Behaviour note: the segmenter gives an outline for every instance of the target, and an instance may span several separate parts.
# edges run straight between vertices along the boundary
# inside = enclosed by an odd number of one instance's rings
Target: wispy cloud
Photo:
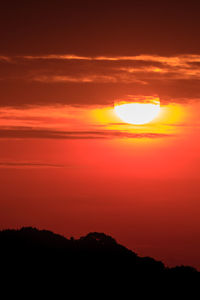
[[[100,106],[95,106],[91,108],[91,106],[81,107],[61,105],[57,105],[53,106],[34,106],[19,108],[6,107],[0,109],[0,139],[69,139],[117,139],[130,138],[128,139],[145,138],[149,138],[153,139],[158,138],[163,138],[172,136],[176,134],[176,130],[179,125],[182,121],[178,117],[170,119],[169,116],[174,114],[172,109],[171,114],[168,105],[164,110],[167,117],[165,118],[143,126],[138,126],[121,122],[120,120],[114,112],[113,106],[108,106],[103,108]],[[140,95],[140,97],[135,97],[132,95],[126,95],[125,101],[137,102],[143,100],[143,102],[155,101],[156,97],[147,97]],[[167,124],[174,124],[173,127],[175,128],[176,124],[177,123],[176,129],[165,129]],[[172,108],[179,112],[179,106],[176,106]]]
[[[4,56],[0,55],[0,62],[11,62],[12,60],[12,58],[8,56]]]
[[[30,79],[37,82],[52,83],[62,83],[66,82],[73,83],[94,83],[92,82],[99,83],[112,83],[123,82],[128,83],[135,82],[141,84],[146,84],[146,82],[135,78],[130,76],[122,75],[118,74],[115,74],[111,75],[94,75],[76,76],[54,75],[44,75],[34,76]]]
[[[57,54],[49,54],[51,55],[29,56],[19,56],[17,57],[21,59],[32,60],[39,60],[37,59],[44,60],[72,60],[105,61],[140,61],[153,62],[157,62],[169,65],[170,66],[187,66],[191,63],[199,63],[200,61],[200,55],[196,55],[190,54],[186,55],[170,56],[146,55],[126,56],[80,56],[72,54],[61,55]]]
[[[17,58],[21,59],[21,58],[29,60],[36,60],[40,59],[47,60],[93,60],[92,57],[82,56],[80,56],[72,54],[61,55],[55,54],[51,54],[47,55],[39,55],[33,56],[29,55],[23,56],[17,56]]]
[[[8,103],[21,106],[35,104],[45,105],[59,103],[73,105],[77,105],[84,104],[88,105],[101,104],[110,104],[117,99],[125,97],[129,93],[137,95],[142,93],[145,95],[158,95],[163,102],[167,103],[174,102],[179,103],[191,101],[191,99],[199,99],[200,91],[200,55],[194,55],[190,54],[186,55],[168,56],[149,55],[121,56],[82,56],[74,54],[50,54],[46,55],[35,55],[15,56],[7,57],[1,56],[0,61],[6,61],[0,71],[0,76],[3,95],[1,99],[0,105],[4,106]],[[8,84],[4,86],[4,81],[9,81],[13,83],[13,90],[8,89]],[[32,92],[29,95],[29,84]],[[101,85],[101,88],[94,86],[97,84]],[[20,88],[23,84],[26,88]],[[104,89],[102,85],[106,85]]]
[[[21,161],[0,161],[0,168],[62,168],[67,166],[61,164],[45,163],[39,162]]]
[[[152,79],[166,79],[170,80],[187,79],[200,79],[200,72],[199,68],[200,60],[200,55],[194,55],[190,54],[186,55],[170,56],[147,55],[125,56],[80,56],[73,54],[49,54],[51,55],[29,56],[7,57],[4,59],[12,61],[15,59],[28,61],[35,61],[39,60],[44,62],[47,61],[76,61],[77,64],[84,64],[87,62],[91,64],[82,65],[81,70],[82,74],[78,74],[76,68],[74,68],[74,74],[67,74],[67,69],[63,70],[64,74],[59,74],[58,70],[54,70],[54,75],[51,71],[49,74],[38,74],[29,78],[35,81],[46,82],[80,82],[84,83],[91,82],[100,82],[104,83],[108,82],[116,83],[121,81],[127,83],[136,82],[142,84],[147,84]],[[93,62],[96,65],[92,65]]]
[[[13,138],[18,139],[56,139],[93,139],[128,138],[132,139],[143,138],[150,138],[150,139],[170,137],[171,135],[162,133],[146,132],[132,132],[116,130],[112,130],[90,131],[71,131],[49,130],[41,128],[42,129],[36,129],[20,127],[19,128],[13,127],[15,128],[0,128],[0,138],[13,139]]]
[[[104,83],[109,82],[116,82],[116,78],[111,76],[96,75],[86,76],[77,76],[77,77],[61,75],[56,75],[50,76],[46,75],[42,75],[40,76],[36,76],[31,78],[32,80],[42,82],[66,82],[79,83],[100,82]]]

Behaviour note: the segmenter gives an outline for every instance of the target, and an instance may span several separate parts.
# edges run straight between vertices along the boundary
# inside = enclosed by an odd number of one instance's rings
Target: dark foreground
[[[0,231],[1,270],[12,272],[21,271],[26,275],[36,273],[40,276],[42,273],[45,277],[50,275],[53,277],[63,273],[67,276],[77,280],[81,278],[84,279],[89,276],[93,279],[99,277],[102,279],[108,278],[112,278],[127,280],[134,277],[151,278],[153,276],[189,277],[199,278],[199,272],[195,269],[189,266],[179,266],[172,268],[165,267],[163,263],[150,257],[141,257],[132,251],[119,244],[111,237],[102,233],[93,232],[79,239],[72,238],[68,239],[62,236],[46,230],[39,230],[35,228],[26,227],[19,230],[6,230]]]
[[[8,296],[4,299],[13,299],[17,298],[22,299],[71,299],[123,299],[174,299],[176,294],[178,299],[184,298],[191,299],[195,299],[195,295],[199,293],[199,272],[190,266],[178,266],[174,268],[166,268],[163,263],[150,257],[141,257],[132,251],[119,244],[111,237],[102,233],[93,232],[79,239],[72,238],[68,239],[62,236],[46,230],[39,230],[35,228],[28,227],[17,230],[6,230],[0,231],[0,282],[1,294]]]

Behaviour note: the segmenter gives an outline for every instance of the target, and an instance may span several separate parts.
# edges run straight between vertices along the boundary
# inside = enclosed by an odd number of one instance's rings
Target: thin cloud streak
[[[173,79],[175,80],[200,79],[200,72],[199,68],[200,60],[200,55],[194,55],[190,54],[186,55],[170,56],[147,55],[125,56],[98,56],[94,57],[90,56],[80,56],[73,54],[60,55],[56,54],[49,54],[51,55],[29,56],[18,56],[17,59],[21,60],[34,61],[36,60],[49,61],[53,60],[58,61],[76,61],[81,64],[85,62],[102,62],[103,74],[99,73],[98,69],[100,65],[95,65],[94,71],[91,64],[89,68],[87,65],[83,68],[84,72],[84,75],[76,74],[72,75],[66,74],[66,69],[64,74],[60,74],[55,70],[50,74],[39,74],[29,79],[31,80],[41,82],[47,82],[51,83],[56,82],[63,82],[86,83],[90,82],[111,83],[116,83],[120,82],[125,83],[129,83],[134,82],[142,84],[148,84],[150,79],[155,79],[160,80],[164,79],[169,80]],[[121,64],[121,66],[110,65],[109,62],[114,63],[116,62]],[[91,70],[95,73],[91,75]],[[130,64],[127,66],[127,61]]]
[[[193,55],[193,54],[174,56],[169,56],[147,55],[125,56],[96,56],[96,57],[72,55],[67,54],[65,55],[51,54],[51,55],[29,56],[18,56],[18,58],[21,58],[29,60],[39,60],[37,59],[46,60],[78,60],[99,61],[146,61],[163,63],[172,66],[187,66],[189,62],[190,63],[200,62],[200,55]]]
[[[22,162],[4,161],[0,161],[0,168],[61,168],[66,167],[65,165],[57,164],[48,163],[34,162],[25,162],[27,161]]]
[[[99,139],[122,138],[128,138],[132,139],[143,138],[151,138],[149,139],[161,138],[172,137],[172,134],[157,133],[149,132],[138,133],[123,131],[116,130],[94,131],[62,131],[56,130],[36,129],[20,127],[18,128],[0,128],[0,138],[3,139],[41,139]]]
[[[184,79],[182,80],[193,79],[200,79],[200,72],[199,68],[193,68],[195,67],[189,68],[190,67],[186,68],[179,67],[181,68],[174,67],[176,68],[170,67],[157,67],[151,66],[153,67],[143,67],[139,68],[129,67],[125,67],[119,68],[119,71],[122,71],[131,74],[136,74],[142,77],[143,75],[147,82],[148,81],[147,76],[154,76],[153,79],[165,79],[163,78],[170,80],[174,79],[177,80]]]
[[[100,82],[104,83],[109,82],[116,82],[116,78],[115,78],[111,76],[102,76],[98,75],[88,76],[77,77],[61,75],[47,76],[43,75],[45,76],[37,76],[32,78],[33,81],[43,82],[47,83],[52,82],[62,82],[81,83]]]
[[[117,68],[109,65],[104,65],[103,68],[107,74],[98,74],[98,72],[92,75],[86,72],[89,69],[85,70],[85,75],[80,76],[64,74],[57,74],[55,70],[53,75],[47,74],[39,74],[32,77],[32,81],[49,82],[97,82],[95,81],[104,82],[117,82],[120,80],[130,82],[134,78],[123,78],[121,75],[114,72],[126,72],[130,74],[139,73],[149,74],[168,75],[167,79],[185,79],[200,78],[199,63],[200,65],[200,55],[192,55],[166,56],[148,55],[126,56],[98,56],[94,57],[86,56],[80,56],[73,54],[60,55],[56,54],[49,54],[51,55],[29,56],[18,56],[12,57],[4,56],[0,56],[0,61],[14,62],[16,59],[20,63],[21,60],[33,61],[36,60],[64,60],[68,61],[73,60],[81,62],[82,61],[91,61],[114,62],[121,62],[122,66]],[[146,80],[139,77],[134,79],[139,82]],[[123,62],[130,62],[130,66],[123,66]],[[137,65],[143,61],[144,65]],[[145,65],[147,63],[151,65]]]
[[[0,106],[20,106],[37,104],[42,106],[56,103],[72,105],[110,105],[117,99],[124,99],[126,95],[132,93],[136,96],[141,94],[141,90],[144,95],[155,95],[160,97],[162,103],[184,103],[199,100],[200,86],[199,88],[200,72],[200,55],[185,55],[169,56],[147,55],[125,56],[81,56],[73,54],[60,55],[56,54],[32,56],[19,56],[1,57],[10,64],[6,64],[2,62],[2,66],[0,74],[1,92],[1,101]],[[8,89],[9,84],[13,83],[13,89]]]
[[[8,56],[4,56],[0,55],[0,61],[3,62],[11,62],[12,60],[12,58]]]
[[[53,75],[47,76],[49,75],[43,75],[41,76],[36,76],[31,78],[31,80],[38,82],[49,83],[60,83],[64,82],[75,83],[94,83],[92,82],[101,83],[113,83],[122,82],[129,83],[133,82],[141,84],[147,84],[146,82],[132,77],[123,76],[115,75],[111,76],[101,75],[95,75],[78,77],[56,75],[52,76]]]

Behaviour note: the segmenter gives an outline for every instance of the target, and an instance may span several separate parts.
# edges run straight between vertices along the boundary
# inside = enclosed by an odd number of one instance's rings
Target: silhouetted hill
[[[194,268],[187,266],[178,266],[174,268],[166,268],[162,262],[149,257],[141,257],[132,251],[117,243],[112,237],[102,233],[92,232],[79,239],[72,238],[68,239],[62,236],[46,230],[39,230],[35,228],[27,227],[18,230],[6,230],[0,231],[0,243],[1,265],[1,270],[19,270],[29,274],[36,273],[45,276],[59,274],[64,272],[65,276],[78,279],[84,279],[88,276],[93,279],[98,277],[104,278],[121,279],[130,279],[135,277],[168,276],[176,277],[185,276],[193,276],[198,277],[199,273]]]

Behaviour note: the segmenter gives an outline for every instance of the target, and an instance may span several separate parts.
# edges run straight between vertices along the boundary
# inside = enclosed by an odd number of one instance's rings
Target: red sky
[[[200,223],[199,182],[200,144],[199,140],[200,80],[199,4],[195,1],[185,2],[135,1],[24,1],[5,1],[1,6],[0,17],[0,197],[0,228],[18,228],[22,226],[34,226],[51,230],[69,236],[80,236],[92,231],[106,232],[140,255],[147,255],[164,261],[167,265],[188,264],[200,269],[199,244]],[[113,108],[116,101],[137,102],[156,98],[160,100],[161,113],[153,122],[140,126],[124,124],[114,113]]]

